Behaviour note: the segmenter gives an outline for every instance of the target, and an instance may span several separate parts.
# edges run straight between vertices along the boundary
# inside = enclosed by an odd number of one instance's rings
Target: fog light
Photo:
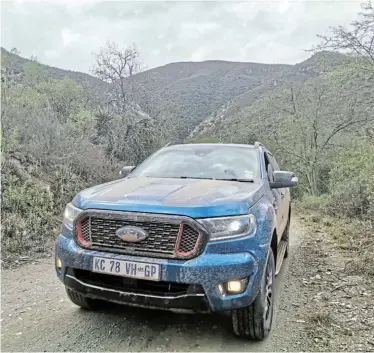
[[[226,284],[226,289],[228,293],[233,294],[237,294],[241,293],[245,290],[248,283],[248,279],[246,278],[244,279],[228,281]]]
[[[242,283],[239,281],[229,281],[227,284],[227,288],[228,292],[233,293],[238,293],[242,292]]]
[[[59,269],[63,268],[62,267],[62,262],[61,261],[57,256],[56,261],[56,267]]]

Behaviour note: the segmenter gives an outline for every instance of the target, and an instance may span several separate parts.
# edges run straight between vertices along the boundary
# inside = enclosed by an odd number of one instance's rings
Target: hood
[[[113,210],[158,213],[183,215],[195,218],[224,216],[229,215],[246,214],[251,206],[261,198],[264,190],[262,184],[214,180],[156,178],[140,177],[121,179],[93,187],[80,192],[72,201],[75,206],[82,209],[91,209],[89,208]]]

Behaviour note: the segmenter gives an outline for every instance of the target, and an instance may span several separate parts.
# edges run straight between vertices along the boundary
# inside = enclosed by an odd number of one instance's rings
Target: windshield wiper
[[[254,183],[254,180],[253,179],[249,179],[235,178],[226,178],[222,179],[215,179],[217,180],[230,181],[243,182]]]
[[[145,177],[157,178],[161,178],[180,179],[192,179],[211,180],[230,181],[242,182],[246,182],[253,183],[254,181],[253,179],[249,179],[233,178],[223,178],[205,177],[197,177],[187,176],[183,176],[163,177],[147,176]]]
[[[183,176],[145,176],[148,178],[161,178],[178,179],[201,179],[210,180],[214,180],[214,178],[208,177],[201,177]]]
[[[252,179],[234,178],[216,178],[198,177],[191,177],[181,176],[177,178],[186,179],[201,179],[212,180],[229,181],[243,182],[254,183],[254,180]]]
[[[178,176],[180,177],[176,177],[174,178],[187,179],[199,179],[210,180],[214,180],[214,178],[204,177],[198,177],[182,176]]]

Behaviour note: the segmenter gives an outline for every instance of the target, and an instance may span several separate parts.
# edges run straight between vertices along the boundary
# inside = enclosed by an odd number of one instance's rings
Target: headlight
[[[71,227],[73,226],[73,222],[75,219],[82,211],[81,209],[77,208],[70,203],[69,202],[66,206],[64,213],[64,218],[63,222],[69,226]]]
[[[237,216],[213,218],[199,219],[198,222],[201,223],[210,235],[210,240],[220,240],[234,238],[248,235],[254,232],[256,227],[256,219],[254,215],[250,214],[250,215]]]

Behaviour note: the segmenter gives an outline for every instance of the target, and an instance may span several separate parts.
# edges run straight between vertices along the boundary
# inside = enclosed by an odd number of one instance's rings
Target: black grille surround
[[[74,237],[78,245],[84,248],[123,254],[160,258],[189,259],[193,258],[201,254],[208,240],[208,235],[198,222],[188,217],[182,216],[146,213],[115,211],[92,210],[92,209],[81,213],[78,219],[74,223]],[[116,234],[116,230],[127,225],[139,227],[147,231],[148,237],[144,240],[136,243],[126,242],[120,239]]]

